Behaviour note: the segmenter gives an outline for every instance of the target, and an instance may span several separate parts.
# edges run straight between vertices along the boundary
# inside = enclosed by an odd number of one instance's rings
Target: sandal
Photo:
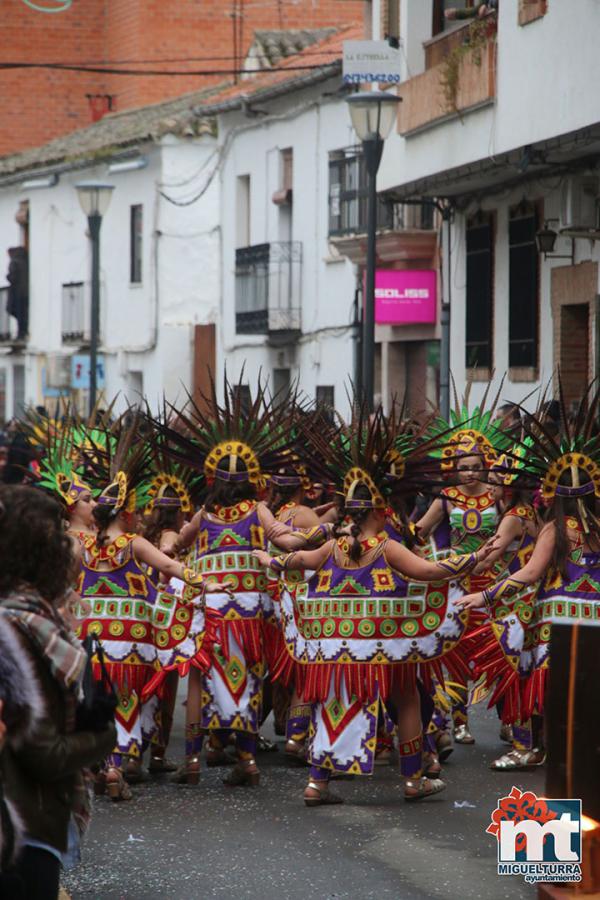
[[[512,771],[532,768],[544,765],[546,758],[545,751],[539,748],[534,748],[530,750],[520,750],[514,749],[508,753],[503,755],[491,763],[490,768],[496,771]]]
[[[500,729],[499,736],[500,740],[504,742],[512,745],[513,741],[513,730],[510,724],[503,723]]]
[[[444,763],[453,752],[453,744],[452,737],[446,731],[438,730],[435,734],[435,741],[437,753],[440,762]]]
[[[249,759],[239,761],[228,777],[222,779],[224,784],[229,787],[244,786],[258,786],[260,779],[260,772],[253,757]]]
[[[335,805],[344,803],[343,799],[329,790],[327,786],[324,787],[313,781],[309,781],[305,789],[303,798],[306,806],[313,807],[323,805]],[[317,796],[307,796],[307,791],[311,791],[316,792]]]
[[[132,793],[120,770],[113,766],[107,768],[105,780],[107,793],[111,800],[115,802],[122,801],[128,801],[132,799]]]
[[[170,780],[172,783],[179,784],[196,785],[199,783],[200,771],[200,757],[196,755],[186,759],[184,763],[177,768],[175,772],[171,775]]]
[[[424,775],[435,779],[441,774],[442,768],[437,754],[430,752],[423,752],[423,767]]]
[[[425,776],[421,776],[418,780],[407,779],[404,784],[404,799],[407,801],[414,801],[432,796],[446,790],[446,783],[438,778],[431,779]]]
[[[455,742],[466,745],[471,745],[475,743],[475,739],[470,732],[467,724],[461,724],[456,727],[454,731],[454,738]]]
[[[148,770],[151,774],[161,774],[175,772],[177,769],[177,765],[165,756],[153,755],[150,760]]]
[[[307,765],[306,754],[306,747],[304,741],[296,741],[292,739],[288,739],[286,742],[284,752],[287,759],[297,765]]]
[[[148,779],[143,771],[141,760],[133,759],[129,759],[126,766],[123,774],[126,781],[130,784],[138,784]]]

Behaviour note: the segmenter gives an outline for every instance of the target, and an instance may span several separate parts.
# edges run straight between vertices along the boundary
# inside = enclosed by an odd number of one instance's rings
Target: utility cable
[[[45,62],[34,63],[21,61],[17,62],[0,62],[0,70],[37,69],[48,69],[60,71],[70,71],[97,74],[122,75],[142,77],[153,76],[165,77],[231,75],[242,74],[249,74],[254,75],[267,73],[283,73],[297,71],[314,71],[331,64],[326,62],[319,64],[286,66],[281,68],[262,70],[240,68],[206,69],[160,70],[139,70],[68,64],[61,64]]]

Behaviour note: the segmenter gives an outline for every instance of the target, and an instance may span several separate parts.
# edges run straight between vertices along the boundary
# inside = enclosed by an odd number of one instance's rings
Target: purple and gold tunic
[[[432,674],[441,675],[441,660],[451,668],[454,650],[465,632],[469,614],[458,612],[449,601],[451,589],[445,581],[429,583],[410,582],[387,562],[385,551],[389,539],[383,534],[363,542],[363,554],[358,565],[350,559],[346,537],[331,543],[331,553],[317,572],[290,592],[289,603],[282,602],[287,661],[280,668],[293,669],[301,694],[308,700],[323,700],[333,680],[337,683],[343,677],[349,689],[361,699],[371,697],[377,684],[377,693],[387,697],[392,671],[397,668],[399,675],[415,678],[418,670],[427,682]]]
[[[276,635],[272,601],[267,592],[267,577],[252,554],[253,549],[265,549],[266,541],[256,501],[244,501],[234,506],[217,508],[213,513],[203,513],[194,552],[193,565],[204,578],[229,586],[231,594],[215,592],[206,595],[206,607],[223,617],[219,629],[220,642],[212,648],[210,669],[203,679],[203,704],[200,723],[204,729],[228,729],[256,733],[260,724],[262,697],[262,684],[271,645]]]
[[[384,531],[379,536],[362,541],[362,557],[357,564],[349,556],[349,543],[346,537],[331,543],[330,555],[312,577],[281,597],[286,649],[279,666],[279,673],[284,680],[294,678],[299,695],[313,704],[308,755],[312,765],[355,774],[372,774],[379,716],[394,678],[415,686],[419,676],[429,688],[433,676],[442,677],[441,662],[462,673],[462,659],[455,651],[467,628],[468,614],[457,611],[449,601],[450,588],[446,582],[426,583],[411,582],[389,564],[385,554],[390,540]]]

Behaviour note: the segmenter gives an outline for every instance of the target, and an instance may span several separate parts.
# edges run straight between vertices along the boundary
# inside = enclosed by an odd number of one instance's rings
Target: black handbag
[[[82,682],[83,698],[78,704],[76,716],[76,730],[81,731],[103,731],[110,723],[114,722],[115,712],[118,702],[116,691],[107,671],[102,643],[95,637],[88,635],[83,642],[83,647],[86,652],[87,659]],[[95,679],[93,668],[93,656],[96,656],[100,669],[100,677]]]

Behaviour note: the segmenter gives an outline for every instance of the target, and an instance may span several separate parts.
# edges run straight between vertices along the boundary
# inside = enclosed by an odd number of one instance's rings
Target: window
[[[250,175],[242,175],[237,177],[236,184],[236,248],[241,248],[248,247],[250,243]]]
[[[290,387],[291,379],[290,368],[273,368],[273,395],[276,400],[283,401],[287,395]]]
[[[456,0],[433,0],[432,36],[436,35],[450,27],[454,27],[456,23],[455,20],[449,20],[445,18],[445,11],[450,8],[462,7],[463,8],[471,8],[474,4],[474,0],[466,0],[466,2],[456,2]]]
[[[494,262],[493,252],[494,232],[493,214],[480,212],[477,216],[467,222],[466,241],[466,367],[473,369],[480,368],[489,369],[493,368],[493,284]]]
[[[293,148],[288,148],[281,151],[281,189],[288,191],[292,191],[293,187]]]
[[[330,154],[329,167],[329,236],[366,232],[367,204],[368,194],[367,173],[361,147],[350,147]],[[378,227],[390,227],[392,223],[392,208],[385,198],[380,195],[378,210]]]
[[[321,408],[330,420],[333,421],[335,402],[335,390],[334,386],[326,385],[318,385],[316,388],[316,401],[317,407]]]
[[[293,149],[288,148],[280,151],[280,162],[279,187],[272,197],[273,202],[278,206],[278,237],[280,241],[292,241],[292,223],[293,215],[292,211],[293,199]]]
[[[521,367],[538,368],[539,321],[539,258],[535,240],[538,223],[537,211],[525,202],[510,210],[509,229],[509,368]]]
[[[381,10],[382,26],[381,31],[385,39],[394,47],[399,47],[400,27],[400,0],[385,0],[381,4]]]
[[[547,11],[547,0],[519,0],[518,11],[518,22],[521,27],[545,15]]]
[[[143,208],[141,204],[137,204],[130,207],[130,283],[141,283],[142,279],[142,214]]]

